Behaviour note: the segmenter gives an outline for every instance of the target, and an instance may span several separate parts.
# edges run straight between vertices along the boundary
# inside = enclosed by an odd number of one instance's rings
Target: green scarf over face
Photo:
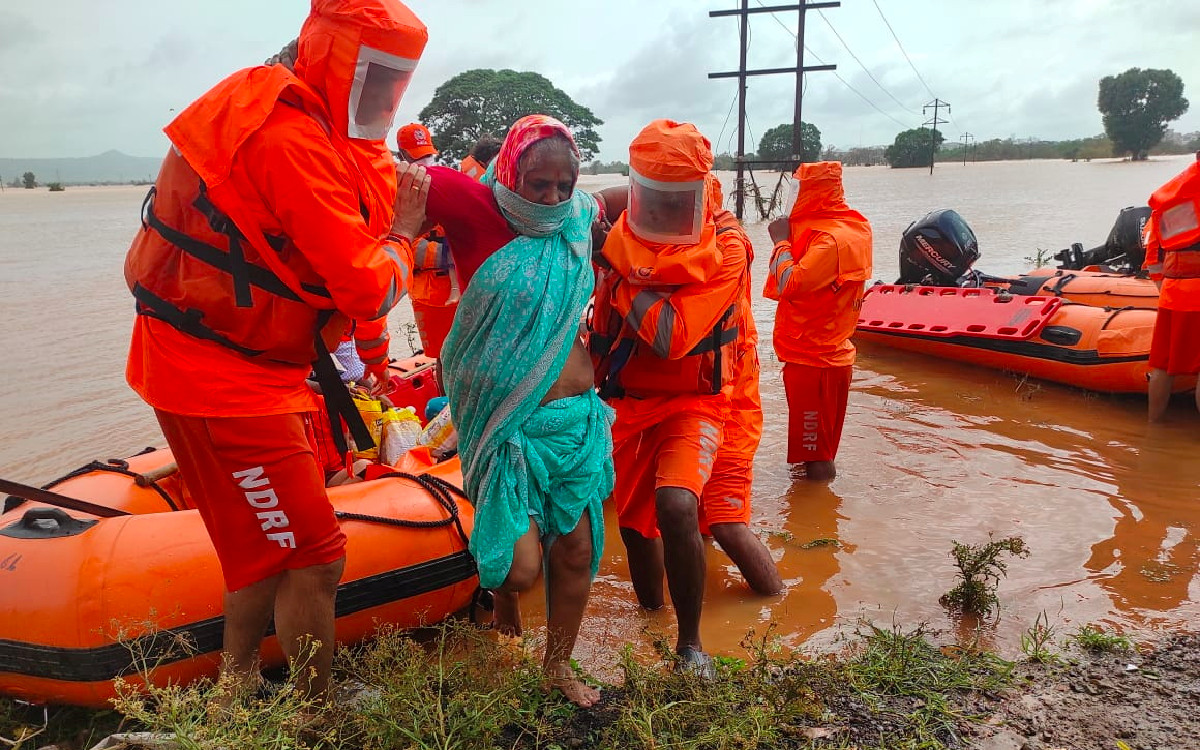
[[[596,572],[603,545],[602,501],[612,492],[611,412],[593,392],[540,405],[561,373],[576,337],[594,282],[590,258],[591,226],[598,211],[594,198],[577,190],[565,206],[543,207],[551,210],[543,213],[533,203],[504,214],[518,232],[530,230],[544,236],[521,235],[490,256],[476,272],[463,295],[441,355],[450,408],[459,434],[459,449],[467,493],[477,506],[470,548],[478,564],[482,587],[494,588],[502,584],[511,565],[514,546],[533,518],[546,542],[573,530],[584,512],[589,512],[593,542],[592,573]],[[547,227],[545,220],[552,212],[559,227]],[[523,217],[529,215],[537,226],[522,227]],[[494,182],[490,168],[484,184]]]

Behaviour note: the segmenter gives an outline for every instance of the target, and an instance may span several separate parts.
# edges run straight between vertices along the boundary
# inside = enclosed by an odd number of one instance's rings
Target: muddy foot
[[[493,592],[494,600],[493,628],[502,634],[512,637],[520,637],[523,631],[519,603],[519,595],[515,593],[510,593],[499,591]]]
[[[599,690],[587,685],[577,677],[569,664],[559,664],[546,668],[548,686],[550,690],[558,690],[572,703],[582,708],[590,708],[597,704],[601,697]]]

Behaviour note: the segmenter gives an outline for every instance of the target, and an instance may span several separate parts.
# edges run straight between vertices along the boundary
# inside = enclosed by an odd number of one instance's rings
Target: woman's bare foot
[[[522,635],[523,630],[519,604],[519,595],[514,592],[497,591],[493,592],[494,605],[493,626],[499,633],[512,637],[518,637]]]
[[[597,704],[601,699],[600,691],[588,685],[578,678],[569,663],[558,663],[553,665],[549,665],[545,668],[549,689],[560,691],[570,702],[582,708],[590,708]]]

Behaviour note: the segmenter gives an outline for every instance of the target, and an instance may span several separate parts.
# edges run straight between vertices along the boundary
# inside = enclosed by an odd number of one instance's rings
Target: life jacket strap
[[[202,322],[204,312],[194,309],[183,310],[152,292],[136,282],[131,291],[138,303],[137,313],[143,315],[161,320],[178,330],[193,337],[219,344],[248,357],[261,356],[265,351],[242,346]]]

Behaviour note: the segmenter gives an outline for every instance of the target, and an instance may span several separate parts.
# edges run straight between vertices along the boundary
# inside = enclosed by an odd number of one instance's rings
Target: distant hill
[[[34,173],[40,186],[57,181],[69,184],[107,183],[127,183],[131,181],[152,181],[158,172],[163,157],[144,157],[130,156],[115,150],[111,150],[97,156],[68,158],[0,158],[0,177],[6,185],[19,178],[28,170]]]

